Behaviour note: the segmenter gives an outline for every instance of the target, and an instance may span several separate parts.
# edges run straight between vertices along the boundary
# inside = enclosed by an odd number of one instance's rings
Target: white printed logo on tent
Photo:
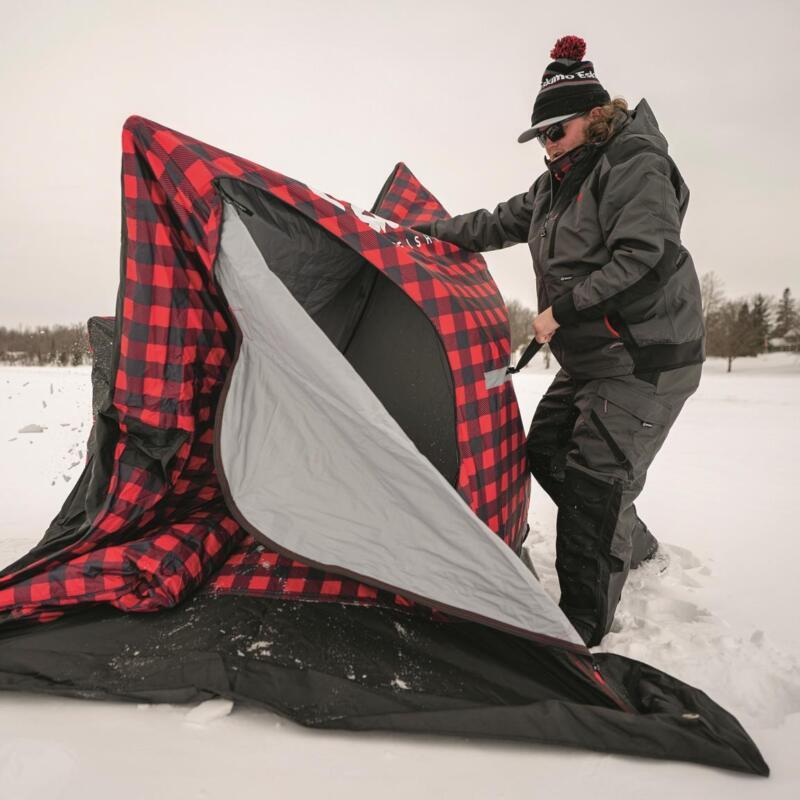
[[[386,234],[387,226],[395,229],[399,227],[399,224],[379,216],[358,206],[351,204],[350,208],[355,215],[364,223],[368,225],[377,232]],[[318,196],[343,211],[347,211],[347,207],[340,201],[332,197],[326,193],[315,189],[309,186],[308,188]]]

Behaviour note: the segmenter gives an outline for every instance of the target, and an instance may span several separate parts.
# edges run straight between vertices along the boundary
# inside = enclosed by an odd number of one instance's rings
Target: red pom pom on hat
[[[577,61],[582,61],[586,51],[586,43],[584,39],[576,36],[569,35],[558,39],[550,53],[550,57],[554,60],[562,58],[567,59],[573,59]]]

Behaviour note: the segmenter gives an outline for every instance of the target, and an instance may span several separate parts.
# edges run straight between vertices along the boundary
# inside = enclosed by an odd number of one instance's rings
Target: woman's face
[[[554,143],[546,139],[545,147],[548,159],[552,161],[586,142],[586,129],[590,121],[584,116],[580,116],[562,123],[565,133],[563,137]]]

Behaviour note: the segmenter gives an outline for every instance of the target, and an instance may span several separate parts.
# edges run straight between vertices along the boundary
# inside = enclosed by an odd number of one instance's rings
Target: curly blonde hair
[[[600,107],[602,113],[595,119],[590,119],[586,129],[586,141],[595,144],[604,144],[611,139],[628,116],[628,102],[623,98],[618,97]]]

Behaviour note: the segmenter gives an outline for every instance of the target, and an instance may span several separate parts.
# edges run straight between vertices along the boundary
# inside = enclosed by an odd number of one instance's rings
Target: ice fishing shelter
[[[0,574],[0,687],[94,696],[175,701],[222,695],[267,705],[309,725],[504,736],[698,761],[764,774],[768,768],[735,719],[698,691],[648,667],[609,655],[593,659],[562,613],[517,556],[526,530],[529,487],[521,422],[509,374],[509,337],[506,309],[481,257],[414,232],[414,224],[447,215],[402,163],[395,168],[370,212],[151,122],[133,116],[123,128],[123,219],[120,287],[115,322],[94,319],[96,416],[87,468],[39,546]]]

